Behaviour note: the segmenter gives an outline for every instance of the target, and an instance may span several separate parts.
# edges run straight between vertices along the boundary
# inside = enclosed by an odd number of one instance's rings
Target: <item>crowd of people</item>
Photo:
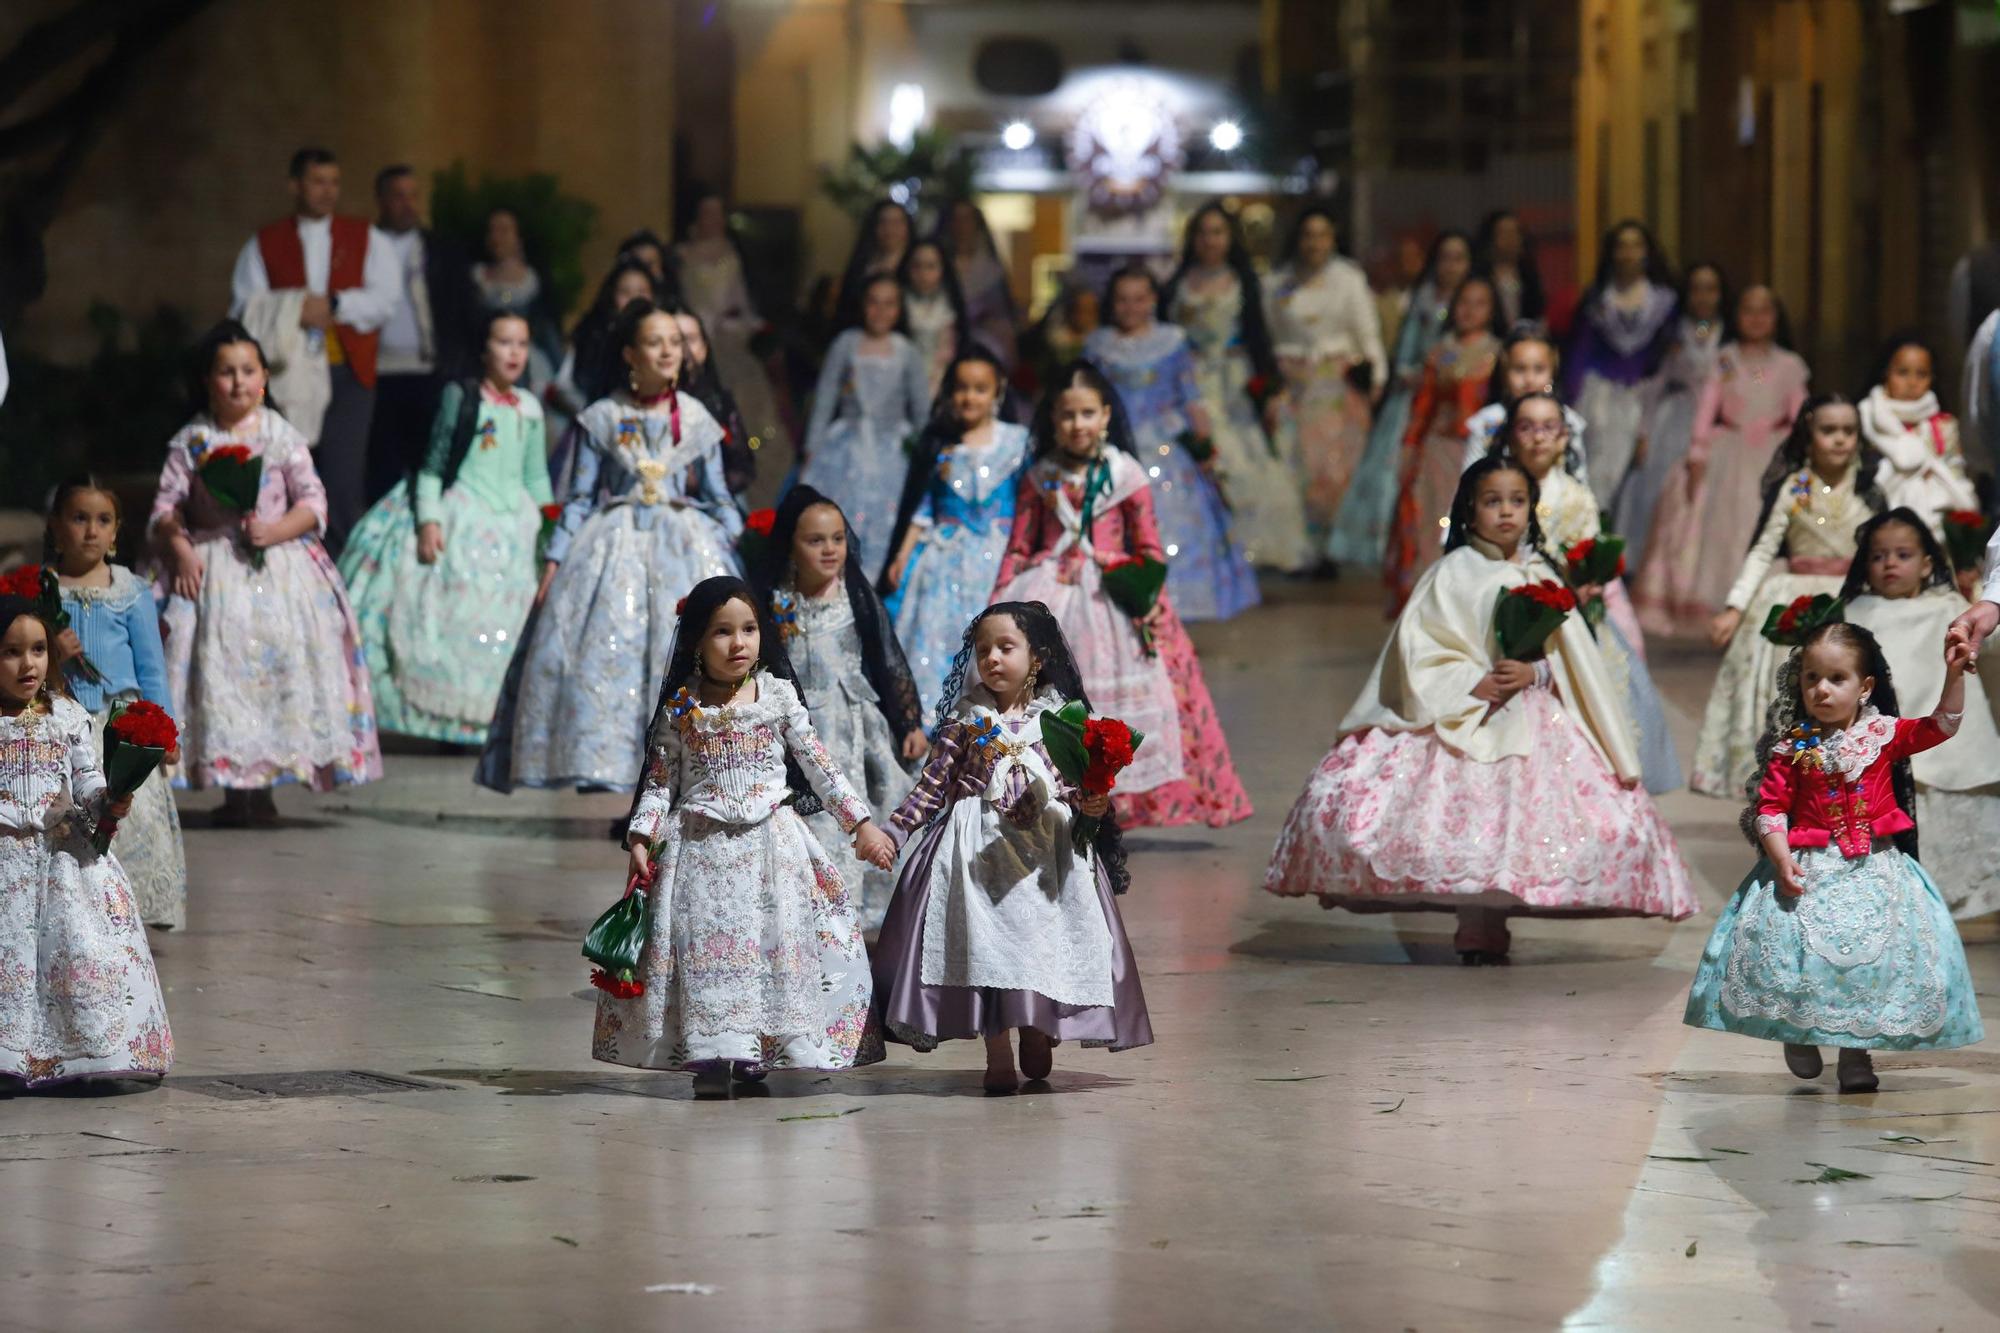
[[[835,329],[802,419],[748,289],[720,197],[703,194],[682,242],[634,233],[567,339],[513,214],[495,212],[476,261],[422,228],[407,167],[377,175],[378,223],[338,215],[339,164],[315,148],[292,161],[293,211],[242,247],[229,312],[196,349],[188,424],[169,441],[144,533],[126,536],[116,494],[84,475],[51,497],[46,562],[60,607],[22,587],[0,597],[0,854],[12,889],[0,928],[0,1072],[30,1083],[165,1073],[173,1048],[143,932],[185,924],[187,869],[170,783],[222,790],[219,825],[269,825],[278,784],[323,790],[380,776],[383,732],[461,748],[482,785],[630,792],[628,892],[648,895],[643,953],[598,975],[597,1058],[692,1072],[703,1096],[779,1068],[844,1068],[882,1057],[882,1042],[985,1041],[989,1092],[1046,1076],[1062,1039],[1126,1049],[1153,1039],[1121,915],[1127,828],[1235,824],[1252,814],[1186,623],[1251,613],[1261,571],[1352,578],[1378,568],[1393,626],[1373,673],[1283,827],[1265,887],[1355,911],[1447,910],[1467,964],[1506,963],[1514,915],[1688,917],[1699,905],[1655,796],[1688,783],[1647,665],[1648,639],[1703,639],[1724,651],[1693,759],[1693,788],[1740,804],[1758,859],[1713,933],[1687,1021],[1779,1041],[1801,1078],[1838,1046],[1842,1088],[1872,1088],[1867,1049],[1965,1044],[1981,1034],[1953,918],[2000,910],[2000,747],[1983,693],[1963,685],[2000,613],[2000,581],[1979,584],[1990,509],[1920,338],[1893,338],[1865,393],[1813,392],[1775,292],[1696,263],[1677,279],[1643,225],[1613,227],[1566,337],[1551,330],[1532,240],[1511,212],[1433,240],[1393,330],[1326,206],[1301,208],[1276,267],[1260,272],[1228,207],[1197,208],[1170,274],[1134,263],[1026,330],[979,208],[955,200],[930,238],[892,201],[869,212],[833,300]],[[142,700],[178,725],[170,763],[133,792],[113,792],[98,753],[107,724]],[[122,538],[151,579],[112,561]]]

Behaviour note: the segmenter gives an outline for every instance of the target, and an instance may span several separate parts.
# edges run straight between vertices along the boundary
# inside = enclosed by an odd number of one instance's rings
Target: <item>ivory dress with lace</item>
[[[843,871],[791,804],[785,759],[793,759],[845,835],[871,816],[816,735],[800,695],[785,681],[759,671],[752,701],[716,707],[699,705],[686,685],[663,702],[648,732],[648,762],[629,832],[653,843],[656,872],[647,906],[651,928],[638,971],[645,993],[633,999],[599,995],[592,1053],[598,1061],[676,1071],[735,1061],[756,1068],[843,1069],[880,1060],[884,1051],[871,1014],[872,990],[867,958]]]
[[[1867,1049],[1934,1049],[1970,1045],[1984,1036],[1964,951],[1943,896],[1924,868],[1889,841],[1912,822],[1897,805],[1890,782],[1890,766],[1948,741],[1959,725],[1959,715],[1939,712],[1920,720],[1893,718],[1866,707],[1853,726],[1825,737],[1810,751],[1781,741],[1772,755],[1755,800],[1757,833],[1783,832],[1802,873],[1805,892],[1796,898],[1780,894],[1770,860],[1762,856],[1719,917],[1702,957],[1685,1012],[1687,1024],[1787,1043]]]

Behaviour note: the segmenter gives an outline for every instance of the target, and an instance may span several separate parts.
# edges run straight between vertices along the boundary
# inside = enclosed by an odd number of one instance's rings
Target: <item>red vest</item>
[[[330,219],[330,251],[327,296],[332,297],[345,290],[362,287],[371,225],[364,217],[335,216]],[[256,237],[270,286],[274,290],[308,287],[302,244],[297,231],[297,217],[289,217],[263,227]],[[363,388],[375,386],[379,332],[364,333],[345,324],[335,324],[341,354]]]

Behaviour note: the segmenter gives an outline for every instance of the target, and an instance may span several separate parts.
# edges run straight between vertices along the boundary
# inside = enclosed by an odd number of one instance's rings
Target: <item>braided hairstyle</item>
[[[1861,674],[1876,681],[1867,701],[1877,712],[1892,718],[1901,714],[1888,662],[1875,636],[1867,628],[1844,621],[1832,621],[1815,627],[1779,668],[1776,692],[1766,712],[1764,731],[1756,746],[1756,764],[1744,787],[1747,803],[1739,818],[1739,828],[1752,846],[1761,849],[1761,840],[1755,828],[1761,784],[1781,745],[1789,742],[1793,729],[1810,716],[1803,703],[1800,682],[1802,660],[1807,651],[1824,644],[1847,648],[1857,655]],[[1908,758],[1893,762],[1890,782],[1898,805],[1914,822],[1916,809],[1914,776]],[[1910,858],[1918,857],[1918,831],[1915,827],[1891,837],[1896,847]]]
[[[1905,506],[1899,506],[1869,518],[1855,530],[1857,549],[1839,596],[1842,603],[1851,604],[1855,597],[1872,592],[1868,574],[1873,539],[1883,528],[1899,524],[1915,533],[1919,548],[1931,563],[1931,572],[1920,588],[1919,595],[1934,588],[1951,586],[1953,582],[1953,568],[1941,545],[1928,526],[1915,511]]]
[[[993,604],[971,619],[945,681],[941,717],[954,713],[964,704],[967,689],[980,684],[977,669],[973,664],[979,627],[989,618],[1001,614],[1012,619],[1027,639],[1032,658],[1038,662],[1039,698],[1053,694],[1065,702],[1081,702],[1088,713],[1092,708],[1071,650],[1054,615],[1044,603],[1011,601]],[[1101,819],[1093,845],[1108,874],[1114,894],[1123,894],[1129,888],[1130,878],[1122,835],[1114,807]]]
[[[1502,449],[1496,449],[1467,469],[1462,476],[1450,510],[1450,524],[1444,548],[1447,553],[1467,544],[1474,533],[1474,511],[1479,484],[1488,477],[1507,470],[1519,474],[1526,482],[1528,493],[1528,529],[1522,540],[1522,547],[1532,553],[1546,556],[1543,536],[1536,513],[1540,498],[1538,484],[1513,457]]]

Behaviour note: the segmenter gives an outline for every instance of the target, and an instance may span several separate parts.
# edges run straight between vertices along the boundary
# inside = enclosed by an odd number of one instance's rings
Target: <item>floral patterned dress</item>
[[[326,523],[326,496],[304,437],[278,414],[266,407],[229,432],[203,414],[171,440],[150,520],[155,525],[178,509],[205,573],[195,599],[171,596],[165,614],[168,676],[181,735],[182,778],[196,788],[260,789],[294,781],[321,790],[380,777],[381,767],[372,695],[359,629],[335,564],[318,538]],[[275,523],[297,504],[307,506],[317,521],[312,533],[264,549],[262,570],[254,567],[236,515],[212,499],[198,476],[198,457],[225,445],[242,445],[264,460],[256,516]]]
[[[1358,365],[1367,365],[1373,383],[1381,385],[1388,370],[1378,314],[1363,270],[1352,261],[1337,256],[1309,274],[1287,265],[1273,273],[1265,288],[1267,321],[1287,393],[1279,415],[1280,451],[1299,466],[1308,523],[1316,540],[1325,542],[1370,439],[1369,396],[1355,391],[1348,374]]]
[[[115,853],[97,854],[89,841],[104,813],[105,789],[89,713],[70,699],[57,697],[0,721],[0,1075],[36,1087],[89,1078],[159,1078],[168,1071],[175,1053],[162,996],[136,900]]]
[[[1449,513],[1465,466],[1467,422],[1485,404],[1499,344],[1484,330],[1468,338],[1448,336],[1429,353],[1405,434],[1394,520],[1384,566],[1392,614],[1400,610],[1420,574],[1441,555]]]
[[[1201,823],[1220,828],[1252,815],[1188,632],[1175,613],[1171,592],[1163,592],[1150,656],[1132,622],[1102,590],[1102,569],[1109,563],[1136,556],[1164,559],[1144,471],[1127,454],[1109,449],[1091,467],[1069,473],[1053,455],[1036,462],[1021,478],[1013,528],[994,600],[1043,601],[1061,625],[1093,707],[1100,715],[1119,718],[1148,737],[1132,765],[1120,774],[1116,802],[1121,822],[1130,827]]]
[[[629,833],[653,843],[656,874],[647,907],[651,929],[638,972],[645,993],[633,999],[599,995],[592,1054],[599,1061],[645,1068],[687,1071],[734,1061],[759,1069],[843,1069],[883,1059],[882,1043],[871,1012],[872,990],[867,958],[842,870],[791,804],[785,764],[792,757],[846,834],[871,816],[819,741],[799,694],[786,682],[759,670],[753,701],[711,708],[699,705],[685,685],[662,704],[649,733],[649,759]]]
[[[428,453],[413,487],[398,485],[372,507],[350,535],[339,562],[364,636],[380,730],[470,745],[483,744],[511,660],[529,615],[541,570],[535,559],[543,506],[552,503],[541,405],[525,390],[502,396],[481,385],[473,439],[448,490],[444,484],[467,386],[447,385],[433,423]],[[445,547],[429,566],[417,558],[417,530],[427,522],[439,523]]]
[[[1412,408],[1430,353],[1447,332],[1444,297],[1428,280],[1412,292],[1396,334],[1387,392],[1370,426],[1365,449],[1326,541],[1326,554],[1337,563],[1376,567],[1383,562],[1394,518],[1400,458]]]

